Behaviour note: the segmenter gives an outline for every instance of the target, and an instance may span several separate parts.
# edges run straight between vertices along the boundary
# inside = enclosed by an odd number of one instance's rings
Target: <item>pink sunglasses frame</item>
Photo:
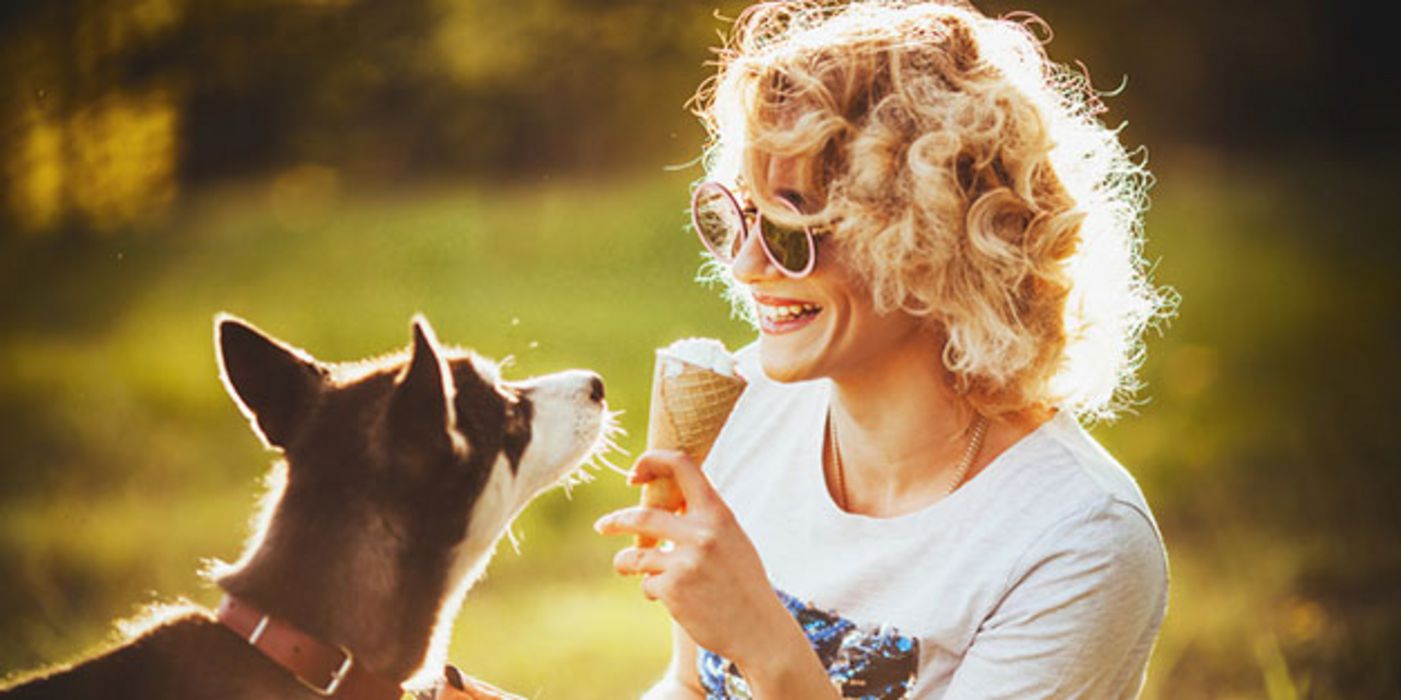
[[[739,246],[743,244],[751,233],[751,228],[759,231],[760,246],[770,263],[783,274],[795,280],[808,276],[815,267],[817,254],[815,236],[810,226],[801,229],[805,237],[808,253],[807,265],[800,271],[791,270],[780,262],[771,249],[767,240],[762,234],[763,215],[756,212],[752,225],[747,220],[744,209],[740,204],[738,199],[730,189],[718,181],[707,181],[696,187],[691,198],[691,219],[692,227],[706,248],[717,259],[724,263],[729,264],[733,262],[733,257],[717,249],[702,232],[698,214],[698,204],[703,193],[709,190],[721,193],[734,208],[741,226]],[[796,213],[801,213],[796,206],[786,200],[781,200]]]

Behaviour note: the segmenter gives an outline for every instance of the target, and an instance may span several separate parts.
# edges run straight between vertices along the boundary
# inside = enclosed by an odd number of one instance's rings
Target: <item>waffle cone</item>
[[[671,449],[685,452],[698,463],[704,461],[746,385],[745,380],[738,376],[727,376],[685,361],[659,351],[655,362],[648,424],[647,449]],[[641,505],[675,512],[684,512],[685,502],[679,489],[671,478],[660,478],[642,485]],[[656,542],[639,536],[636,543],[641,547],[655,546]]]

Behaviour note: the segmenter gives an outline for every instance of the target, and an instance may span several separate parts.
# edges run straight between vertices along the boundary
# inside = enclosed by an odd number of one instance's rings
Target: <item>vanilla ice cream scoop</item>
[[[673,342],[668,346],[657,351],[658,355],[676,359],[683,363],[709,370],[717,374],[728,377],[736,376],[734,358],[721,341],[711,338],[685,338]],[[680,371],[681,367],[673,363],[667,369],[673,372]]]

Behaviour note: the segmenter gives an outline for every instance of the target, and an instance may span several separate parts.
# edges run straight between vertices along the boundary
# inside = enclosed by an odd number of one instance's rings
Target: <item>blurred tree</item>
[[[44,230],[79,221],[89,228],[102,229],[139,222],[170,203],[179,124],[178,94],[165,75],[139,72],[132,60],[176,27],[182,14],[178,0],[116,0],[109,2],[17,2],[7,6],[0,42],[0,59],[6,98],[0,105],[0,125],[11,144],[3,170],[10,229]]]
[[[700,135],[681,106],[707,71],[702,67],[725,24],[711,15],[737,15],[744,2],[557,0],[12,0],[0,10],[1,125],[9,143],[3,169],[7,229],[45,230],[78,224],[100,229],[131,224],[160,211],[182,187],[232,177],[258,177],[313,163],[367,182],[391,183],[414,179],[515,175],[559,168],[596,170],[655,157],[682,162],[694,154]],[[1049,52],[1063,63],[1084,59],[1099,87],[1113,90],[1127,76],[1133,81],[1122,97],[1109,102],[1111,122],[1135,115],[1127,140],[1139,144],[1171,140],[1255,150],[1352,148],[1364,151],[1390,141],[1397,108],[1386,108],[1376,89],[1389,71],[1382,31],[1359,4],[1283,0],[1263,11],[1248,3],[1164,3],[1069,0],[1036,9],[1060,32]],[[1025,3],[991,0],[980,4],[992,14],[1026,8]]]
[[[8,99],[0,108],[4,131],[14,143],[5,166],[8,218],[21,229],[38,230],[74,225],[100,229],[136,223],[170,203],[175,187],[234,177],[254,177],[312,162],[377,183],[468,173],[512,175],[547,167],[602,168],[661,148],[689,120],[681,106],[700,77],[714,22],[701,4],[609,3],[590,0],[488,0],[312,1],[60,0],[53,3],[21,2],[7,6],[0,63]]]

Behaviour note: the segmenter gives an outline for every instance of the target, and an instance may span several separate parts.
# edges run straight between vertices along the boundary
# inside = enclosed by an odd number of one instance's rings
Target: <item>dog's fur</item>
[[[468,352],[440,349],[426,321],[416,317],[409,353],[354,365],[325,365],[230,316],[221,315],[215,323],[220,369],[225,385],[267,446],[283,452],[261,521],[239,561],[215,571],[218,586],[330,643],[351,649],[358,663],[401,683],[430,661],[439,661],[462,597],[483,568],[512,519],[538,493],[568,477],[604,440],[609,421],[598,376],[576,370],[519,382],[502,382],[493,366]],[[1,692],[5,699],[129,697],[239,700],[318,697],[201,609],[170,619],[102,656]]]

